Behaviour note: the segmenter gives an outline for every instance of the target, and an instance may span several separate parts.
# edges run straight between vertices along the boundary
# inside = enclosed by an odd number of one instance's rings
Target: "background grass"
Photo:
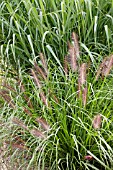
[[[4,102],[3,98],[0,98],[0,114],[3,126],[0,126],[1,142],[4,141],[8,144],[7,154],[12,153],[11,162],[13,167],[13,162],[18,161],[18,169],[40,169],[45,170],[46,167],[49,170],[73,170],[77,169],[81,170],[88,169],[108,170],[113,168],[113,137],[112,133],[113,129],[113,119],[112,115],[113,107],[112,108],[113,102],[112,71],[108,77],[94,81],[97,69],[104,57],[112,53],[113,48],[112,44],[113,28],[113,0],[100,0],[102,1],[94,0],[64,0],[60,1],[23,0],[17,0],[13,1],[5,0],[0,3],[0,47],[2,63],[1,66],[5,72],[8,84],[16,90],[13,91],[9,89],[9,93],[10,96],[15,105],[15,109],[10,107],[9,103]],[[88,90],[87,101],[87,105],[84,107],[82,103],[82,99],[78,97],[78,72],[74,73],[70,70],[68,77],[64,74],[63,65],[64,57],[68,54],[67,41],[71,39],[71,35],[72,31],[75,31],[79,37],[80,51],[79,65],[84,62],[91,63],[87,75],[87,86]],[[39,55],[42,52],[47,59],[49,74],[46,80],[44,80],[40,77],[42,88],[38,88],[34,82],[33,77],[29,73],[29,68],[33,68],[34,59],[36,59],[39,66],[41,66]],[[92,121],[95,115],[100,114],[102,115],[102,126],[100,130],[95,130],[92,125]],[[25,142],[26,150],[25,148],[19,153],[17,149],[12,148],[17,141],[16,137],[20,137]],[[42,117],[47,121],[50,126],[50,130],[47,132],[42,128],[36,120],[37,117]],[[29,131],[25,130],[20,126],[16,126],[11,122],[15,116],[28,127]],[[33,128],[40,129],[46,136],[45,140],[30,133]],[[40,90],[42,89],[49,103],[49,107],[46,107],[40,97]],[[21,87],[17,83],[17,77],[21,80],[25,87],[25,92],[21,91]],[[32,102],[33,106],[32,108],[29,107],[27,101],[24,99],[26,94]],[[87,155],[93,156],[93,160],[89,161],[83,158]],[[30,116],[24,111],[24,107],[33,114]],[[5,85],[5,90],[8,90],[8,89]]]

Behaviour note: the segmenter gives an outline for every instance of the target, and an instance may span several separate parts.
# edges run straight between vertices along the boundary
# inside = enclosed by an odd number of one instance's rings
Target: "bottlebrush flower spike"
[[[74,32],[72,32],[72,39],[74,42],[74,46],[76,54],[76,56],[78,59],[80,54],[79,47],[78,37],[77,34]]]
[[[13,123],[21,127],[26,130],[28,130],[27,126],[21,121],[17,118],[15,116],[12,120]]]
[[[22,144],[13,143],[5,141],[6,146],[7,145],[10,145],[12,148],[17,149],[23,150],[27,150],[30,149],[26,146],[24,146],[26,145],[22,143]]]
[[[102,77],[107,76],[110,72],[111,69],[113,65],[113,55],[109,56],[111,57],[106,57],[106,58],[103,65],[102,73]]]
[[[36,62],[34,62],[34,68],[36,69],[37,73],[39,73],[45,81],[47,78],[43,70],[38,66]]]
[[[59,103],[59,101],[55,94],[54,93],[54,92],[49,89],[49,95],[53,98],[56,103]]]
[[[23,111],[29,115],[30,116],[32,116],[32,114],[28,109],[24,107]]]
[[[45,105],[48,107],[49,105],[46,97],[44,93],[41,91],[39,95],[40,95],[40,97]]]
[[[5,90],[1,90],[0,93],[0,94],[4,99],[10,106],[11,107],[14,109],[16,108],[15,104],[12,100],[10,96],[9,91]]]
[[[86,63],[84,63],[80,66],[79,71],[79,82],[78,82],[80,86],[84,85],[86,82]]]
[[[94,129],[100,130],[98,129],[100,129],[102,120],[102,116],[99,114],[95,116],[92,123]]]
[[[31,74],[32,74],[36,84],[39,89],[41,88],[41,84],[35,73],[35,72],[32,68],[31,70]]]
[[[15,92],[17,91],[6,82],[4,81],[2,85],[4,87],[13,92]]]
[[[32,129],[30,132],[32,135],[38,137],[42,139],[45,139],[46,137],[42,132],[36,129]]]
[[[37,77],[34,70],[32,69],[31,68],[31,72],[33,76],[33,77],[38,88],[41,89],[41,85],[40,81]],[[44,93],[42,92],[44,91],[40,91],[40,95],[39,93],[41,100],[42,98],[43,103],[48,107],[49,106],[47,100],[47,99]]]
[[[75,72],[77,69],[77,62],[76,53],[74,45],[71,45],[69,41],[68,43],[68,47],[69,55],[70,65],[73,72]]]
[[[50,127],[46,121],[47,120],[45,120],[42,118],[37,118],[36,121],[41,124],[42,127],[47,131],[49,131]]]
[[[39,55],[44,69],[46,73],[47,76],[48,74],[47,62],[43,54],[41,52],[40,55]]]
[[[83,90],[82,94],[83,104],[85,106],[87,102],[87,88],[86,86]]]
[[[110,56],[105,58],[104,59],[100,65],[97,71],[97,73],[95,79],[95,80],[99,80],[98,79],[101,74],[102,78],[103,78],[107,76],[109,75],[107,74],[109,74],[111,69],[113,65],[113,55]]]
[[[68,61],[67,57],[69,56],[65,56],[64,61],[64,69],[65,75],[68,75]]]
[[[85,106],[87,101],[87,92],[86,77],[86,63],[84,63],[80,66],[79,71],[78,86],[78,94],[80,98],[82,94],[82,96],[83,105]]]
[[[84,160],[90,160],[88,161],[95,159],[90,155],[86,155],[85,157],[84,155]]]
[[[31,101],[29,97],[25,94],[25,88],[21,81],[19,79],[18,83],[20,87],[21,92],[23,92],[24,94],[24,98],[26,101],[28,105],[28,108],[29,106],[32,110],[33,108],[33,106]]]

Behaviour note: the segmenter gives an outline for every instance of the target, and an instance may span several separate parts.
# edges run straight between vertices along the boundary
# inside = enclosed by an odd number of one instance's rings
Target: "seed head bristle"
[[[24,95],[24,98],[28,105],[28,108],[29,106],[32,110],[33,108],[33,107],[32,103],[30,99],[25,93],[26,89],[25,91],[25,87],[19,79],[18,83],[21,91]]]
[[[47,131],[49,131],[50,127],[47,122],[47,121],[42,118],[37,118],[36,121],[41,124],[42,127]]]
[[[99,80],[98,79],[101,74],[102,78],[103,78],[109,75],[110,72],[112,68],[113,64],[113,55],[108,56],[110,57],[105,57],[99,67],[97,71],[97,73],[95,79],[95,80]]]
[[[12,120],[13,123],[21,127],[26,130],[28,130],[28,128],[23,122],[18,119],[19,118],[14,117]]]
[[[84,155],[84,160],[86,160],[90,161],[94,159],[91,155],[86,155],[85,157]]]
[[[34,68],[36,69],[37,73],[39,73],[45,81],[47,78],[43,70],[38,66],[36,62],[34,62]]]
[[[74,32],[72,32],[72,39],[74,42],[74,46],[76,53],[76,57],[79,58],[80,53],[79,48],[78,35]]]
[[[44,69],[46,73],[47,76],[48,74],[47,61],[46,60],[43,54],[44,53],[40,53],[40,55],[39,55]]]
[[[42,90],[39,95],[40,95],[40,97],[42,100],[45,106],[46,104],[47,108],[49,105],[46,97],[44,93],[43,92]]]
[[[67,56],[65,56],[64,61],[64,69],[65,75],[68,75],[68,61]]]
[[[76,52],[74,46],[69,43],[71,42],[68,42],[68,49],[69,55],[70,65],[73,72],[75,72],[77,69],[77,63]]]
[[[45,139],[46,137],[42,132],[36,129],[32,129],[30,132],[32,135],[38,137],[42,139]]]
[[[92,123],[94,129],[100,130],[98,129],[100,129],[102,120],[102,116],[99,114],[95,116]]]
[[[86,86],[83,90],[82,95],[83,105],[86,106],[87,100],[87,88]]]
[[[86,68],[87,64],[86,63],[82,63],[79,69],[79,73],[78,84],[78,92],[79,98],[82,94],[82,98],[83,104],[85,107],[87,100],[87,92],[86,77]]]
[[[9,105],[11,107],[14,109],[16,108],[15,104],[12,100],[10,96],[9,91],[5,90],[1,90],[0,93],[0,94],[2,97]]]
[[[23,150],[27,150],[30,149],[26,146],[24,145],[26,144],[21,143],[19,144],[12,142],[5,141],[6,146],[7,145],[10,145],[11,147],[11,148]]]
[[[35,71],[32,69],[31,68],[31,72],[33,77],[36,84],[39,89],[41,88],[41,84],[40,81],[36,75]]]
[[[102,70],[102,77],[105,77],[109,75],[107,74],[109,74],[111,69],[113,65],[113,55],[109,56],[111,57],[107,57],[105,58]]]
[[[86,68],[87,64],[86,63],[82,63],[79,69],[79,80],[80,86],[84,85],[86,82]]]
[[[2,85],[4,87],[13,92],[16,92],[14,88],[10,86],[7,82],[4,81]]]
[[[24,107],[24,112],[28,114],[30,116],[32,116],[32,114],[28,109]]]

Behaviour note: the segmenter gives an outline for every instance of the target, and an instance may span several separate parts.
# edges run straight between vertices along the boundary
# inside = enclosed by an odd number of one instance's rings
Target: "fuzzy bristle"
[[[38,137],[42,139],[45,139],[46,137],[42,132],[36,129],[32,129],[30,132],[32,135]]]
[[[74,32],[72,32],[72,39],[74,42],[74,46],[76,53],[76,57],[79,58],[80,53],[79,46],[78,37],[76,33]]]
[[[41,88],[41,84],[40,81],[36,75],[35,71],[32,69],[31,68],[31,72],[33,77],[36,84],[39,89]]]
[[[70,42],[68,42],[68,46],[69,58],[71,68],[74,73],[77,69],[77,63],[76,52],[74,47],[71,43],[70,45]]]
[[[68,75],[68,61],[67,57],[69,56],[65,56],[64,59],[64,69],[65,75]]]
[[[47,76],[48,74],[47,62],[43,54],[41,52],[39,56],[40,57],[43,67],[46,73]]]
[[[99,114],[95,116],[92,123],[94,129],[95,129],[99,130],[101,126],[102,120],[102,116]]]
[[[42,127],[47,131],[49,131],[50,127],[48,123],[46,122],[47,121],[42,118],[37,118],[36,121],[41,124]]]
[[[46,80],[47,78],[45,73],[42,69],[42,68],[39,67],[35,61],[34,63],[34,67],[36,70],[38,74],[40,74],[43,79]]]
[[[112,55],[108,57],[105,57],[104,59],[100,65],[97,71],[97,73],[95,79],[95,80],[99,80],[98,79],[101,74],[102,78],[103,78],[109,75],[110,72],[112,67],[113,67],[113,55]]]
[[[1,90],[0,93],[0,94],[4,100],[8,103],[11,108],[15,109],[16,108],[15,104],[12,100],[10,96],[9,91],[5,90]]]
[[[28,128],[23,122],[18,119],[19,118],[14,117],[12,120],[13,123],[21,127],[26,130],[28,130]]]

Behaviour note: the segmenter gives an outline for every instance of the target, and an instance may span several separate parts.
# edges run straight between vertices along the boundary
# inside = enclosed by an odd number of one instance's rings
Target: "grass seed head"
[[[90,161],[94,159],[91,155],[86,155],[85,157],[84,155],[84,160],[86,160]]]
[[[32,135],[38,137],[42,139],[45,139],[46,137],[42,132],[36,129],[32,129],[30,132]]]
[[[45,81],[47,78],[45,72],[41,69],[43,68],[40,68],[36,62],[34,62],[34,67],[38,74],[40,74],[40,75]]]
[[[50,127],[48,123],[46,122],[47,121],[42,118],[37,118],[36,121],[41,124],[42,127],[47,131],[49,131]]]
[[[69,56],[70,65],[73,72],[75,72],[77,69],[77,63],[76,52],[73,44],[70,44],[70,42],[68,42],[68,46]]]
[[[74,32],[72,32],[72,39],[74,42],[74,46],[76,53],[77,58],[79,58],[80,53],[79,48],[78,35]]]
[[[19,118],[14,117],[12,120],[13,123],[21,127],[26,130],[28,130],[28,128],[23,122],[18,119]]]
[[[47,61],[46,60],[43,54],[44,53],[40,53],[39,57],[40,57],[43,67],[46,73],[47,76],[48,74]]]
[[[15,109],[16,108],[15,104],[12,100],[10,96],[9,91],[5,90],[1,90],[0,93],[0,94],[4,100],[8,103],[11,108]]]
[[[101,126],[102,118],[103,117],[99,114],[95,116],[92,123],[94,129],[99,130]]]

